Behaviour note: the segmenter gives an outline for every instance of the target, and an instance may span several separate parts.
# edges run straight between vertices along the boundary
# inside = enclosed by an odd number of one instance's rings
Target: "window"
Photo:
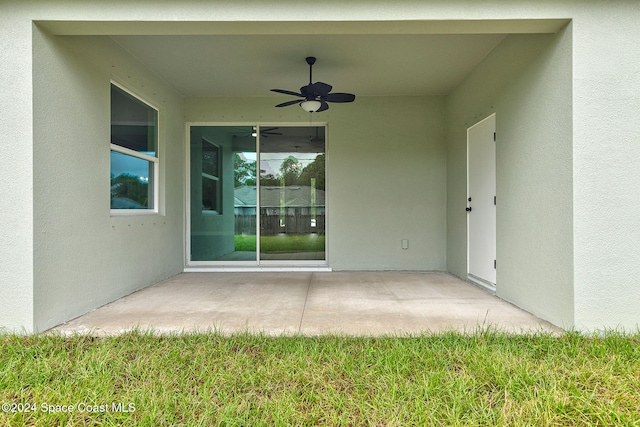
[[[112,83],[111,92],[111,210],[126,212],[157,211],[158,143],[158,110],[143,101],[120,87]]]
[[[202,151],[202,210],[217,213],[221,213],[221,191],[220,186],[221,182],[220,151],[219,147],[203,138],[201,147]]]

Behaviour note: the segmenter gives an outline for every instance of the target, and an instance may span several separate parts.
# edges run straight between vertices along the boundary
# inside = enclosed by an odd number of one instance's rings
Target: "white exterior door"
[[[496,161],[495,134],[495,114],[469,128],[467,132],[468,143],[467,158],[468,165],[467,176],[468,181],[467,202],[467,228],[468,270],[469,278],[491,288],[495,288],[496,280]]]

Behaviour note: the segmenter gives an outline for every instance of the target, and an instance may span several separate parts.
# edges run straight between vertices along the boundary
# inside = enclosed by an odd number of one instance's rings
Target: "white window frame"
[[[111,216],[130,215],[146,215],[159,213],[159,185],[160,181],[159,177],[160,141],[160,129],[161,125],[160,120],[160,109],[155,105],[143,97],[116,81],[110,80],[110,89],[112,85],[125,92],[156,111],[157,115],[157,127],[156,132],[157,136],[156,147],[156,156],[151,156],[116,144],[110,143],[110,152],[116,152],[150,162],[153,168],[153,173],[152,182],[148,183],[152,185],[153,193],[153,207],[145,209],[110,209]]]

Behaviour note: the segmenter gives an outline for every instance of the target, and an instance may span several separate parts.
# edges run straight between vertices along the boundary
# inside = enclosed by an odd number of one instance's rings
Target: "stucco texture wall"
[[[327,238],[329,266],[336,270],[385,269],[445,270],[446,180],[444,134],[444,99],[440,97],[360,97],[352,104],[336,105],[318,118],[328,124],[327,153]],[[297,108],[279,109],[273,108],[282,98],[226,99],[190,98],[185,100],[185,120],[194,123],[244,123],[312,125],[317,118]],[[409,249],[402,250],[401,239],[409,239]]]
[[[497,240],[497,275],[496,294],[562,327],[573,327],[572,178],[572,139],[571,30],[567,28],[557,35],[510,35],[467,78],[447,99],[448,147],[448,186],[449,270],[462,277],[466,277],[466,128],[491,113],[496,112]]]
[[[34,60],[34,269],[34,326],[37,331],[45,329],[183,270],[183,189],[184,163],[182,139],[181,99],[177,93],[156,78],[109,39],[102,37],[51,37],[34,28],[33,44]],[[160,214],[111,216],[109,203],[110,181],[110,81],[113,77],[159,108]]]
[[[574,206],[575,328],[587,330],[607,328],[638,329],[640,325],[640,194],[638,187],[640,180],[640,76],[637,59],[640,55],[639,31],[640,9],[635,1],[622,2],[598,2],[590,11],[583,11],[573,24],[574,97],[573,120]]]
[[[4,328],[10,331],[31,331],[33,323],[33,206],[32,105],[32,84],[30,76],[32,68],[31,47],[31,24],[16,18],[17,12],[14,7],[0,5],[0,187],[1,191],[0,204],[0,332]]]

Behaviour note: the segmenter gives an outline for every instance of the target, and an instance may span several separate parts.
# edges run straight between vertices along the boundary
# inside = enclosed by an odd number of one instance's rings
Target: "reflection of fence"
[[[261,225],[261,235],[273,235],[281,233],[298,234],[302,234],[317,233],[323,235],[325,232],[325,215],[316,215],[315,218],[310,215],[295,214],[282,217],[275,215],[261,215],[260,221]],[[256,215],[235,215],[235,234],[255,234],[256,226]],[[281,219],[284,226],[281,226]]]
[[[251,235],[256,235],[256,215],[235,215],[235,234],[238,235],[244,234]]]

